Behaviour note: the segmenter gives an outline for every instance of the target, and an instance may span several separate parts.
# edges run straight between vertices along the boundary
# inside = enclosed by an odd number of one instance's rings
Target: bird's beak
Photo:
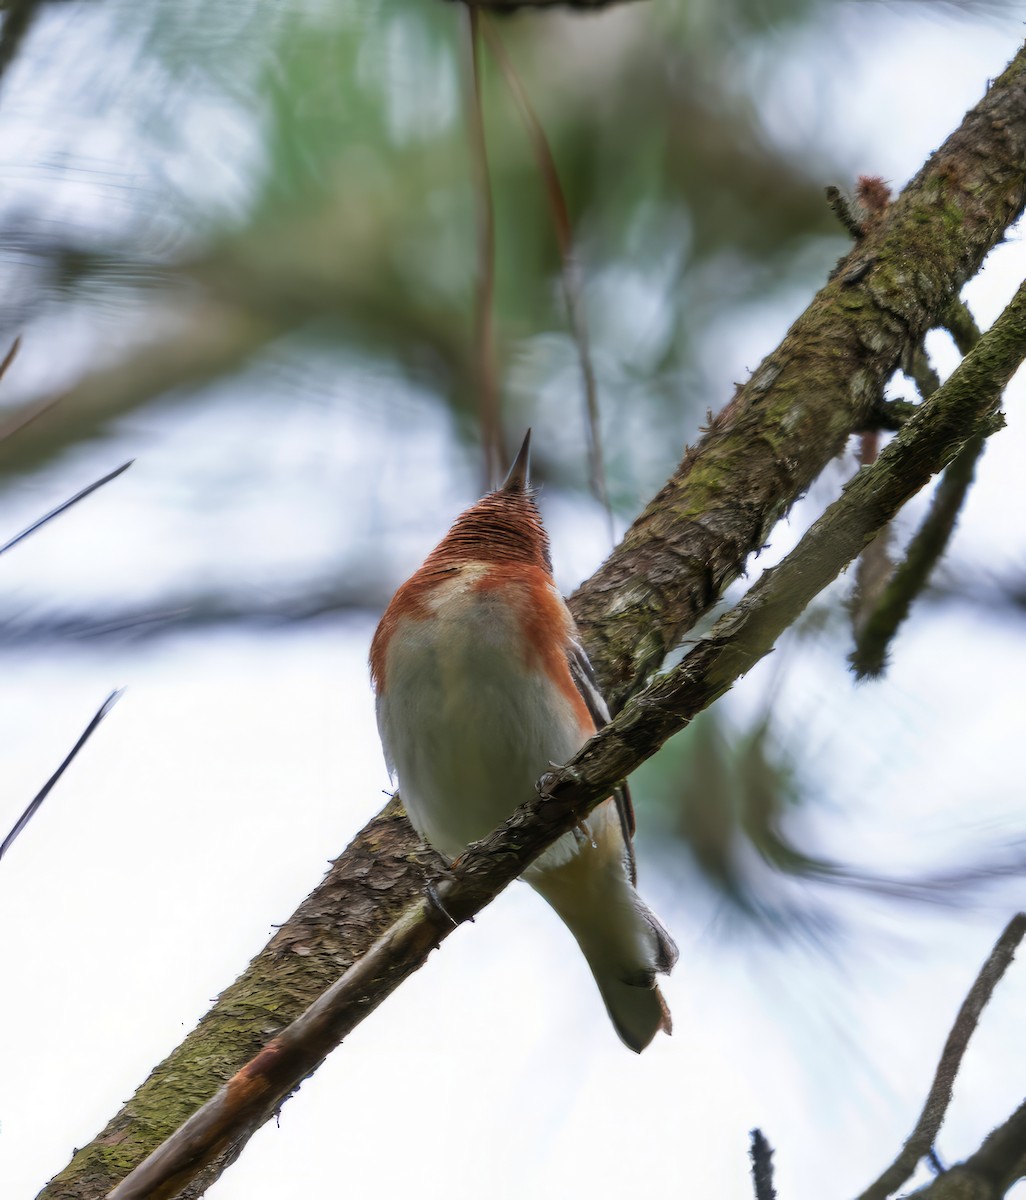
[[[524,491],[530,486],[530,452],[531,430],[528,429],[522,445],[501,488],[505,492]]]

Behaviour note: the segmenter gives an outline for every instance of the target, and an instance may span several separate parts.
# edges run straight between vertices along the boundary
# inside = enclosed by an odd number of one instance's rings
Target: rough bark
[[[714,421],[711,428],[629,530],[619,549],[574,596],[576,617],[615,709],[741,571],[749,555],[763,546],[774,523],[842,448],[850,432],[866,423],[904,350],[917,344],[1022,209],[1026,150],[1026,53],[1022,50],[985,96],[846,257],[804,313]]]
[[[339,1043],[427,958],[461,922],[471,919],[558,837],[571,831],[617,784],[765,655],[811,599],[854,559],[868,540],[977,432],[999,402],[1004,385],[1026,355],[1026,283],[978,347],[870,468],[862,470],[779,566],[765,573],[742,601],[677,666],[638,695],[566,765],[541,780],[541,790],[492,835],[471,847],[436,881],[431,892],[419,895],[355,964],[290,1025],[271,1041],[110,1194],[110,1200],[169,1200],[183,1192],[247,1140]],[[1006,932],[1008,946],[995,951],[993,968],[971,995],[961,1029],[967,1038],[993,986],[1021,938],[1026,917],[1018,917]],[[940,1100],[927,1107],[932,1116]]]
[[[844,444],[845,438],[877,409],[884,384],[905,348],[918,340],[1022,210],[1026,171],[1026,53],[1021,53],[842,265],[783,341],[744,385],[596,575],[573,597],[573,606],[599,674],[619,707],[734,577],[771,528]],[[100,1135],[40,1195],[48,1198],[97,1197],[110,1187],[312,1001],[380,936],[424,887],[424,851],[392,805],[360,833],[320,886],[180,1047],[160,1066]],[[195,1197],[235,1154],[229,1147],[209,1171],[181,1194]]]

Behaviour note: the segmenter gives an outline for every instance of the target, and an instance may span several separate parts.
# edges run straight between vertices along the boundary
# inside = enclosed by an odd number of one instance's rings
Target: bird
[[[372,638],[370,664],[378,727],[387,766],[413,827],[435,849],[451,863],[473,842],[487,835],[532,795],[541,775],[570,759],[610,717],[571,614],[553,579],[549,543],[530,482],[530,429],[504,483],[461,514],[420,568],[395,592]],[[617,1035],[638,1054],[662,1031],[671,1033],[671,1015],[654,977],[671,970],[679,955],[673,940],[637,894],[633,842],[635,819],[626,783],[548,849],[524,872],[523,879],[548,902],[572,933],[589,966]]]

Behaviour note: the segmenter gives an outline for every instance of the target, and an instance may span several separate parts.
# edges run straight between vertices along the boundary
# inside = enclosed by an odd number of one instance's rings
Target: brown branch
[[[486,839],[471,846],[424,896],[416,898],[366,953],[299,1018],[275,1037],[110,1194],[110,1200],[174,1197],[228,1148],[241,1144],[266,1120],[338,1043],[428,957],[459,923],[471,919],[558,837],[572,830],[613,788],[759,661],[817,593],[851,562],[878,528],[956,452],[959,445],[998,402],[1004,385],[1026,355],[1026,283],[977,348],[872,467],[864,469],[777,567],[766,572],[746,595],[677,666],[638,695],[566,765],[541,780],[538,794]]]
[[[485,38],[520,112],[543,183],[562,263],[562,282],[569,324],[578,354],[585,401],[585,417],[588,436],[589,480],[594,495],[606,512],[611,543],[614,539],[613,515],[606,481],[602,445],[597,387],[583,298],[579,266],[574,255],[572,229],[567,205],[554,156],[544,130],[498,33],[488,19],[482,19],[482,27]]]
[[[749,554],[762,547],[773,524],[879,406],[885,385],[907,346],[917,344],[1022,209],[1026,152],[1026,52],[1025,48],[904,190],[878,217],[832,279],[714,422],[698,450],[689,452],[674,475],[629,529],[619,549],[577,595],[575,613],[614,709],[659,664],[701,612],[705,611],[739,573]]]
[[[477,222],[477,278],[475,287],[473,340],[476,359],[478,408],[484,457],[484,487],[489,489],[497,485],[506,460],[503,443],[494,338],[495,252],[495,221],[482,100],[478,28],[479,14],[473,6],[467,5],[466,56],[468,60],[468,76],[465,88],[465,104]]]
[[[904,1184],[933,1145],[950,1103],[953,1085],[968,1043],[978,1024],[981,1014],[997,984],[1001,980],[1026,932],[1026,913],[1018,913],[1007,925],[984,964],[960,1009],[947,1040],[924,1106],[916,1125],[894,1162],[859,1196],[857,1200],[886,1200]],[[1026,1141],[1020,1131],[1016,1161],[1023,1159]]]
[[[1026,53],[1021,53],[887,212],[856,253],[873,253],[874,267],[850,288],[834,280],[819,294],[777,351],[769,356],[631,529],[621,546],[571,600],[594,664],[618,708],[743,567],[749,554],[866,417],[879,409],[884,383],[906,344],[921,337],[1022,209],[1026,164]],[[94,1200],[134,1165],[353,963],[424,889],[423,849],[394,805],[364,828],[322,883],[186,1040],[153,1073],[123,1109],[42,1193],[49,1200]],[[233,1155],[232,1147],[182,1194],[197,1197]],[[922,417],[918,412],[894,444]]]
[[[863,237],[865,231],[862,222],[857,215],[852,200],[847,196],[835,185],[829,185],[824,189],[828,205],[843,228],[857,241]]]
[[[887,524],[866,547],[857,562],[855,572],[855,585],[851,605],[852,628],[857,642],[861,631],[876,608],[893,570],[893,563],[890,550],[891,526]],[[860,435],[858,457],[860,468],[875,462],[879,453],[880,436],[878,431],[865,431]]]
[[[855,643],[849,662],[857,678],[873,678],[883,674],[892,643],[915,601],[926,587],[933,571],[949,545],[986,442],[986,433],[981,433],[968,442],[946,469],[938,484],[927,513],[908,546],[903,559],[886,581],[882,581],[871,596],[871,603],[864,606],[855,625]],[[942,321],[965,356],[978,343],[981,334],[970,312],[960,300],[948,307]],[[928,361],[923,344],[919,343],[913,350],[905,369],[910,370],[924,399],[929,397],[940,386],[939,379]]]

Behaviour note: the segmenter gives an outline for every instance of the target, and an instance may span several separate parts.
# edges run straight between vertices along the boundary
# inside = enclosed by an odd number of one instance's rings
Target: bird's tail
[[[573,934],[587,960],[613,1024],[623,1043],[639,1054],[661,1030],[669,1034],[673,1028],[669,1011],[655,980],[656,974],[670,972],[678,957],[677,946],[638,895],[623,869],[614,869],[609,863],[586,871],[588,878],[583,882],[580,859],[555,869],[529,871],[526,878],[555,910]]]

